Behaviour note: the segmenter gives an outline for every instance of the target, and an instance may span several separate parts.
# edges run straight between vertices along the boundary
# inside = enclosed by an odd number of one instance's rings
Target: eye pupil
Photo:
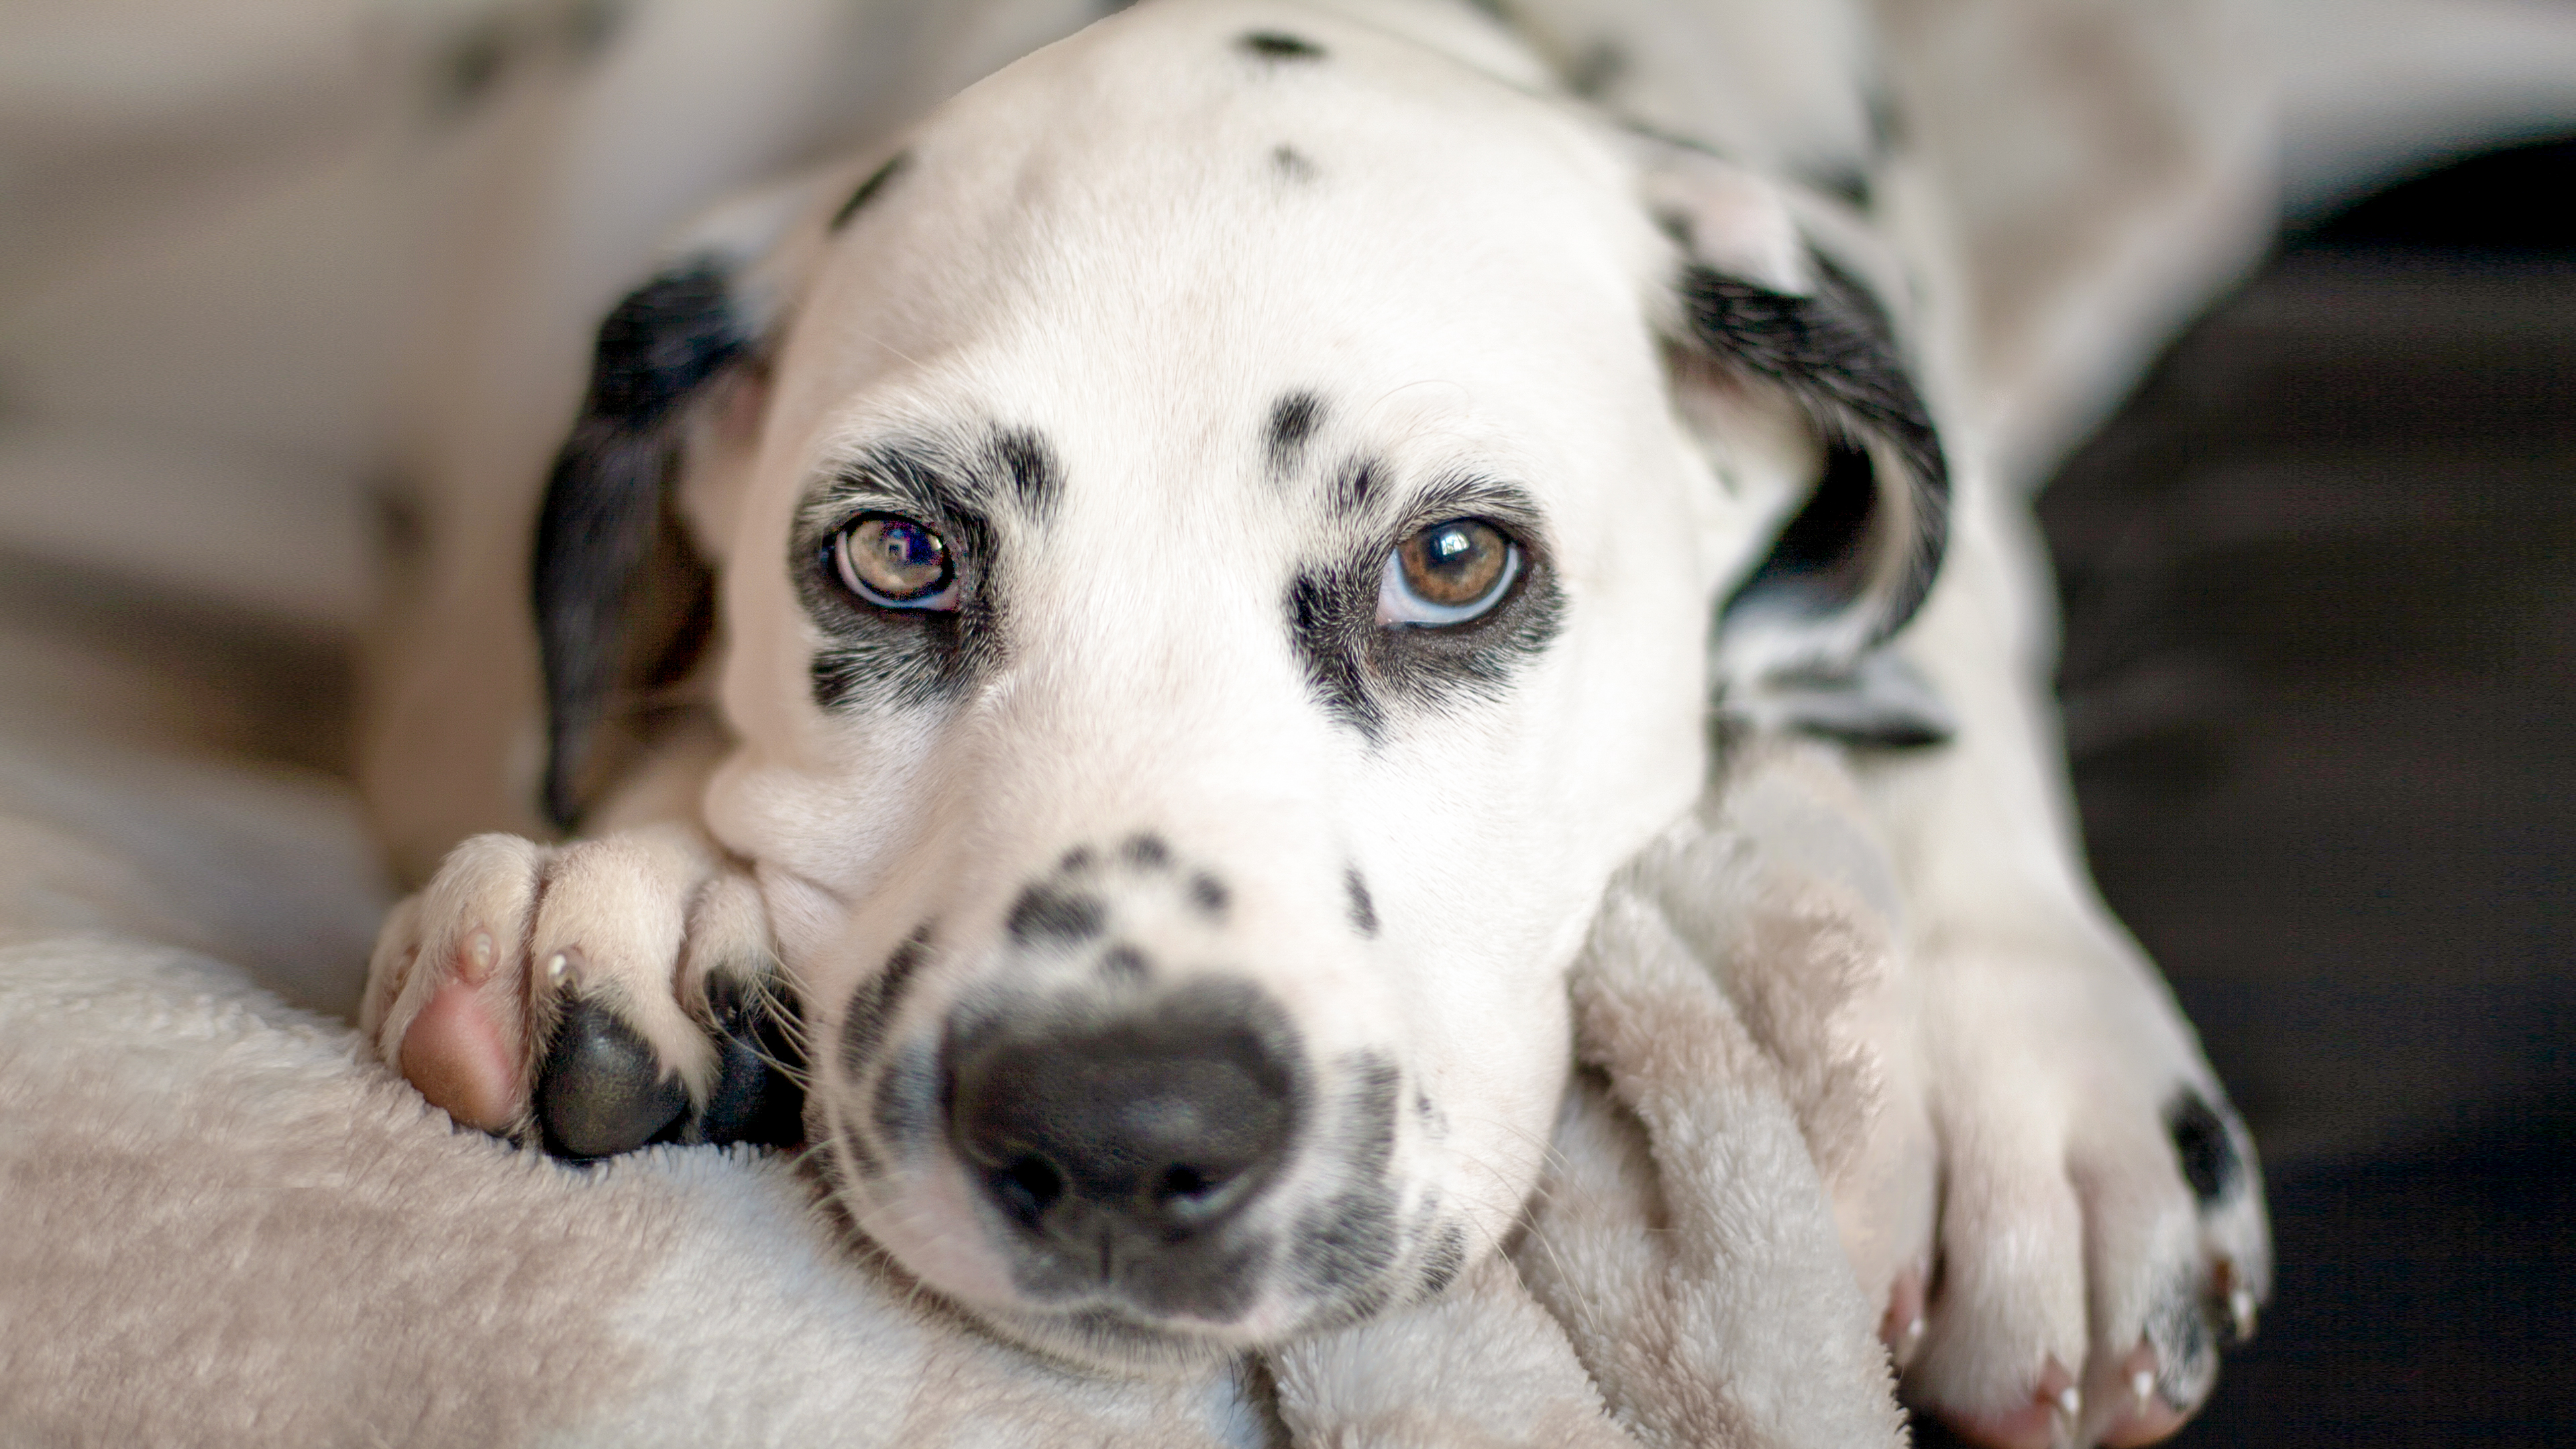
[[[914,520],[890,515],[870,515],[853,522],[839,537],[843,581],[864,598],[881,605],[924,604],[944,593],[955,574],[946,546],[937,533]]]

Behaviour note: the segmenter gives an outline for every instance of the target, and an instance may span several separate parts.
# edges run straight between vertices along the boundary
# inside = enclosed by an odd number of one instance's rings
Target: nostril
[[[1158,1184],[1157,1197],[1165,1200],[1198,1197],[1215,1190],[1222,1183],[1213,1183],[1198,1169],[1185,1165],[1175,1165],[1165,1170]]]
[[[992,1175],[991,1190],[1004,1207],[1025,1222],[1034,1223],[1062,1197],[1066,1184],[1063,1175],[1054,1165],[1036,1154],[1023,1154]]]

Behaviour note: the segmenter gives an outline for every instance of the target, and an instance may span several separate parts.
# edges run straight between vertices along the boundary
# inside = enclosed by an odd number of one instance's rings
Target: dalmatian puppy
[[[1603,15],[1531,5],[1516,30],[1467,3],[1155,0],[1011,62],[866,154],[717,212],[602,324],[586,404],[548,484],[535,570],[549,732],[545,800],[573,843],[477,836],[387,920],[364,1019],[385,1057],[459,1121],[587,1159],[659,1141],[813,1141],[852,1222],[925,1286],[1042,1353],[1127,1373],[1285,1344],[1436,1297],[1512,1238],[1547,1159],[1571,1063],[1567,977],[1611,877],[1692,806],[1709,771],[1708,713],[1840,739],[1886,849],[1906,963],[1868,1029],[1881,1110],[1829,1177],[1845,1248],[1912,1398],[1987,1444],[2146,1443],[2178,1427],[2269,1286],[2252,1148],[2159,982],[2094,900],[2074,859],[2027,658],[2037,570],[1968,444],[1942,438],[1903,318],[1939,319],[1940,261],[1834,195],[1842,152],[1871,165],[1846,13],[1748,15],[1728,48],[1631,47],[1718,64],[1685,85],[1571,47]],[[997,4],[977,43],[1050,28]],[[1786,1060],[1839,1048],[1786,1032]]]

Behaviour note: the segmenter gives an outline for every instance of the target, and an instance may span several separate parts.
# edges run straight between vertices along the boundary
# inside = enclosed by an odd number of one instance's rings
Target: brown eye
[[[853,522],[838,535],[833,549],[841,582],[868,602],[885,608],[915,610],[953,609],[956,605],[955,564],[941,536],[917,521],[896,515],[868,514]]]
[[[1389,555],[1383,575],[1377,613],[1380,624],[1430,626],[1460,623],[1482,615],[1500,601],[1518,574],[1521,563],[1520,547],[1500,528],[1479,518],[1453,519],[1424,528],[1399,544]]]

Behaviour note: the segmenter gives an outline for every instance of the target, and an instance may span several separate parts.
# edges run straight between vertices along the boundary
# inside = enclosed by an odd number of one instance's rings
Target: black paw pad
[[[788,1147],[802,1140],[803,1091],[798,1079],[803,1065],[795,1045],[800,1035],[792,1008],[775,1004],[767,994],[724,975],[711,975],[705,983],[719,1057],[719,1074],[706,1106],[683,1133],[683,1140],[715,1144],[745,1142]]]
[[[535,1104],[547,1151],[565,1158],[588,1159],[632,1151],[650,1142],[679,1120],[689,1105],[686,1089],[676,1073],[665,1073],[649,1044],[609,1008],[591,1000],[575,1000],[569,1005],[551,1041],[535,1089]]]
[[[2200,1205],[2205,1209],[2232,1195],[2242,1183],[2245,1169],[2227,1121],[2199,1092],[2186,1086],[2164,1110],[2164,1122],[2177,1154],[2181,1171]]]

